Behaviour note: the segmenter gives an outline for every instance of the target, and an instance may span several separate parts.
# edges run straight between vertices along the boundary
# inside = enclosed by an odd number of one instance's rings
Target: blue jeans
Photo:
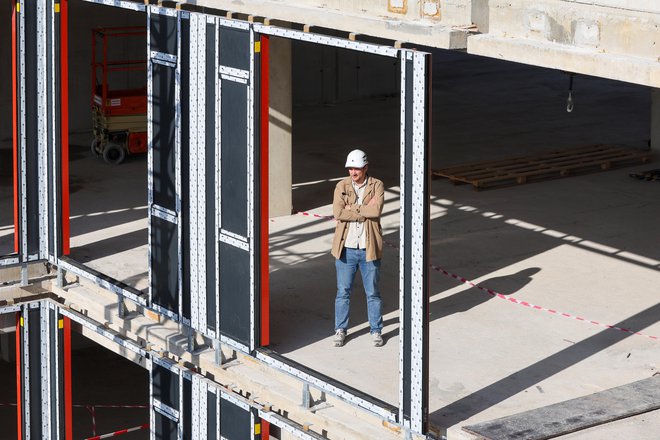
[[[335,330],[347,330],[348,326],[350,306],[350,297],[355,276],[359,267],[367,300],[368,317],[371,333],[381,332],[383,327],[382,310],[382,302],[378,286],[379,282],[381,261],[377,260],[366,262],[366,249],[358,249],[346,248],[342,251],[341,258],[336,260],[337,284],[337,294],[335,302]]]

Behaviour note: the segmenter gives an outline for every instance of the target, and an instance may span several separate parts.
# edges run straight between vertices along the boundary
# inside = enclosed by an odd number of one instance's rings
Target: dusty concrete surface
[[[101,159],[92,156],[89,147],[82,145],[70,145],[70,155],[71,257],[77,261],[127,284],[139,290],[146,290],[148,286],[148,266],[147,181],[146,154],[128,156],[126,161],[119,166],[110,166]],[[85,136],[75,136],[81,144]]]
[[[437,179],[432,186],[431,263],[509,297],[544,307],[539,310],[504,300],[465,285],[437,271],[431,272],[430,408],[432,424],[447,428],[449,438],[469,438],[460,426],[566,400],[647,377],[658,371],[659,340],[604,327],[609,324],[659,337],[657,289],[660,254],[657,247],[660,185],[629,178],[628,173],[654,167],[649,165],[483,192]],[[437,54],[434,65],[433,167],[599,143],[644,147],[648,143],[649,89],[585,77],[576,78],[575,111],[565,112],[567,77],[561,73],[460,55]],[[330,346],[333,323],[334,267],[328,252],[333,223],[320,217],[299,215],[271,220],[271,304],[274,348],[291,358],[396,405],[398,397],[398,257],[395,248],[385,249],[381,287],[384,300],[386,345],[380,349],[370,347],[363,294],[359,289],[354,293],[349,344],[339,350]],[[354,102],[333,107],[298,108],[294,116],[294,210],[329,216],[333,181],[343,176],[342,157],[354,146],[362,146],[370,155],[372,174],[384,180],[387,187],[384,226],[387,242],[396,243],[398,166],[398,101]],[[648,413],[633,438],[653,438],[652,426],[660,415]]]

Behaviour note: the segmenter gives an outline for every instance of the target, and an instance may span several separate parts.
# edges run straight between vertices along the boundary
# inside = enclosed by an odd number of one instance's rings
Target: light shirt
[[[349,222],[347,236],[345,244],[345,247],[352,248],[366,249],[366,235],[364,232],[364,222],[352,221],[354,222]],[[357,196],[357,204],[361,205],[363,201],[363,198],[368,181],[368,175],[362,185],[359,185],[352,181],[353,188]]]

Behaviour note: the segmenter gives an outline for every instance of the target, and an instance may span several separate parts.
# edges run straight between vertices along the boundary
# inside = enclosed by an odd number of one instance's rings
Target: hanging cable
[[[572,93],[573,95],[573,83],[575,74],[570,72],[569,77],[569,82],[568,95],[566,109],[567,112],[570,113],[573,111],[574,107],[574,103]]]

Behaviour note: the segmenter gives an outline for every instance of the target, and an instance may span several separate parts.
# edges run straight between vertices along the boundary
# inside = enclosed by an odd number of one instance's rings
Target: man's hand
[[[374,197],[372,198],[371,198],[369,202],[368,201],[367,206],[372,206],[376,204],[376,199],[378,198]]]

